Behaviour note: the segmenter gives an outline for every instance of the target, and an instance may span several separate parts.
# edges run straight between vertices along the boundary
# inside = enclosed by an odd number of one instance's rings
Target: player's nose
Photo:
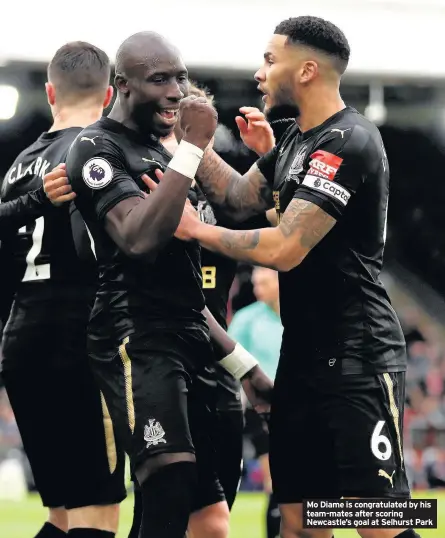
[[[264,82],[266,78],[265,75],[265,71],[264,67],[260,67],[257,71],[254,76],[255,81],[260,82]]]
[[[181,88],[177,81],[172,81],[168,86],[166,98],[171,102],[173,101],[176,102],[180,101],[184,96],[184,93]]]

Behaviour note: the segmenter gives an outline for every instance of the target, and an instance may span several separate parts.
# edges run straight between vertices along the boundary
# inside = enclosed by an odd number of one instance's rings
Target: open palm
[[[265,154],[275,146],[275,140],[272,128],[267,121],[264,114],[257,108],[251,107],[243,107],[239,110],[244,116],[237,116],[235,119],[242,139],[245,145],[260,156]]]

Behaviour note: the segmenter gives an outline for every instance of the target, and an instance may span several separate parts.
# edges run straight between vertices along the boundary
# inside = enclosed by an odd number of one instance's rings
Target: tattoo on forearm
[[[207,198],[212,202],[226,207],[234,212],[245,212],[251,215],[263,211],[272,206],[272,192],[266,180],[257,167],[253,166],[246,175],[242,176],[221,159],[213,150],[207,150],[198,170],[197,179],[200,186]]]
[[[238,231],[227,230],[221,233],[221,244],[227,249],[250,250],[254,249],[258,246],[260,238],[260,230]]]
[[[300,242],[303,247],[310,250],[331,230],[335,223],[335,219],[313,203],[305,200],[296,199],[291,202],[287,208],[280,222],[279,228],[286,238],[298,230],[300,234]]]

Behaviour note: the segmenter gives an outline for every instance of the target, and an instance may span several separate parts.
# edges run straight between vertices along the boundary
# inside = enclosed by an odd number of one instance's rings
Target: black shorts
[[[343,497],[409,497],[410,493],[403,460],[403,421],[405,373],[387,373],[367,376],[347,375],[332,377],[315,376],[295,379],[279,369],[275,384],[270,426],[270,464],[274,492],[279,503],[296,503],[306,499],[330,499]]]
[[[78,364],[56,369],[32,367],[25,369],[5,369],[2,373],[10,402],[18,425],[24,448],[30,463],[36,487],[42,499],[43,505],[49,507],[65,507],[69,509],[95,505],[108,505],[121,502],[126,496],[124,481],[125,455],[115,441],[112,424],[85,356]]]
[[[207,335],[202,328],[178,332],[159,331],[143,335],[133,335],[125,340],[112,360],[105,361],[91,354],[91,365],[107,402],[116,432],[129,456],[133,473],[149,457],[164,453],[190,452],[196,455],[199,488],[195,498],[193,511],[224,500],[224,494],[217,473],[216,453],[213,436],[215,424],[215,383],[207,384],[197,375],[211,356],[212,351]]]
[[[218,410],[218,414],[215,434],[218,469],[218,475],[230,510],[232,509],[240,483],[242,467],[244,419],[242,409],[237,410],[225,411]]]
[[[86,327],[89,315],[89,300],[93,293],[88,289],[73,289],[46,283],[29,283],[22,287],[15,300],[8,323],[4,331],[2,373],[8,395],[31,467],[37,489],[45,506],[75,508],[93,505],[107,505],[121,502],[126,496],[124,482],[125,454],[115,441],[111,421],[90,367],[86,347]]]

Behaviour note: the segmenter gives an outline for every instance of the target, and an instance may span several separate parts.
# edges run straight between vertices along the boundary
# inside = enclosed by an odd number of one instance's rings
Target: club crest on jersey
[[[101,189],[110,183],[113,177],[113,170],[109,162],[102,158],[92,158],[85,163],[82,170],[82,175],[85,183],[92,189]]]
[[[292,163],[285,181],[295,181],[300,184],[300,180],[298,176],[303,170],[303,165],[306,154],[307,146],[303,144],[298,150]]]
[[[164,439],[165,435],[165,432],[160,423],[154,419],[149,419],[149,425],[145,425],[144,430],[144,439],[147,443],[146,447],[155,446],[161,443],[165,443],[168,442]]]
[[[273,195],[274,205],[277,217],[277,222],[279,225],[281,218],[280,199],[280,192],[278,191],[273,191]]]
[[[201,221],[207,224],[216,225],[217,223],[212,207],[205,201],[198,201],[197,211]]]

